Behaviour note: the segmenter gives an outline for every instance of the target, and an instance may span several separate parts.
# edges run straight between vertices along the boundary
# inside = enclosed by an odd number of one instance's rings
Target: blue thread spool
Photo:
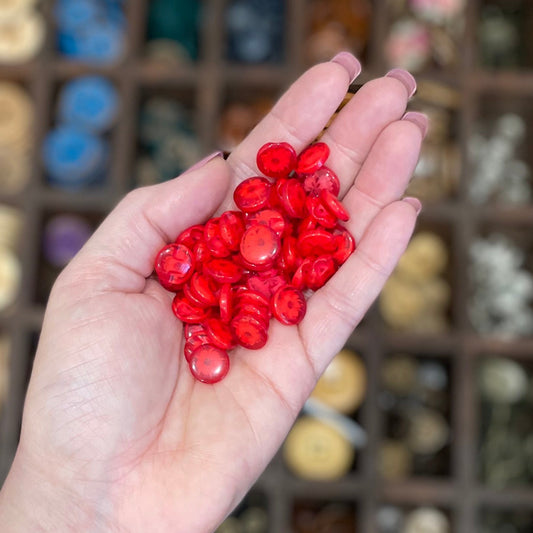
[[[76,189],[102,181],[104,177],[109,157],[109,148],[107,143],[101,138],[71,126],[63,125],[49,132],[43,144],[43,149],[42,153],[43,161],[50,183],[65,188]]]
[[[76,125],[82,129],[92,133],[102,133],[108,130],[116,120],[119,104],[118,94],[112,83],[100,76],[86,76],[73,80],[64,86],[59,97],[58,116],[62,123]]]

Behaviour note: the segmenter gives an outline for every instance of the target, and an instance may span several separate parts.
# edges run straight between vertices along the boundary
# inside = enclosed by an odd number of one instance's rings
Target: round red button
[[[248,228],[243,235],[240,246],[240,252],[245,261],[253,265],[263,265],[272,263],[280,251],[280,238],[273,230],[266,226],[262,225],[255,225]]]
[[[298,157],[297,163],[295,171],[299,174],[306,174],[314,172],[321,168],[325,163],[329,156],[330,150],[327,144],[321,142],[317,142],[312,144],[302,151]]]
[[[256,160],[259,170],[265,175],[276,179],[286,177],[293,171],[296,165],[297,157],[296,153],[292,146],[284,141],[279,143],[268,143],[262,146],[258,151]]]
[[[234,200],[236,205],[244,212],[255,212],[265,207],[269,199],[271,184],[266,178],[260,177],[252,177],[245,180],[238,185],[234,192]]]
[[[202,382],[210,384],[218,382],[224,378],[228,373],[230,364],[229,357],[226,351],[209,344],[203,344],[193,351],[190,360],[190,368],[191,372],[196,379]]]
[[[182,244],[169,244],[162,249],[158,254],[155,261],[155,270],[162,285],[168,290],[175,291],[179,289],[183,283],[187,281],[192,275],[194,270],[195,262],[193,254],[189,248]]]
[[[306,312],[306,302],[304,294],[299,290],[294,287],[286,285],[278,290],[274,295],[272,299],[272,313],[277,320],[283,324],[288,325],[295,325],[301,322]]]

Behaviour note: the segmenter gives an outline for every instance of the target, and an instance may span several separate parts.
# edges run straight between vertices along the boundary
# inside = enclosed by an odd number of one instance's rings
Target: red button
[[[267,226],[271,229],[278,235],[281,237],[287,228],[287,222],[283,215],[280,211],[273,209],[263,209],[257,212],[249,214],[246,221],[248,226],[260,224]]]
[[[314,172],[321,168],[325,163],[329,156],[330,152],[328,145],[322,142],[318,142],[313,144],[312,144],[302,151],[298,157],[297,163],[295,171],[299,174],[306,174]]]
[[[336,247],[336,251],[333,255],[334,260],[340,265],[342,265],[354,251],[356,247],[355,241],[353,237],[347,230],[341,229],[334,237]]]
[[[241,212],[231,211],[227,211],[220,216],[219,229],[219,233],[224,243],[230,250],[234,251],[239,248],[240,240],[245,229],[243,216]]]
[[[261,173],[276,179],[286,177],[293,171],[296,165],[297,156],[295,151],[292,146],[285,142],[279,143],[267,143],[260,148],[257,154],[257,165]]]
[[[198,380],[205,383],[212,384],[218,382],[224,378],[228,373],[230,364],[229,357],[226,351],[209,344],[204,344],[196,349],[191,355],[190,366],[192,375]]]
[[[216,318],[210,318],[205,321],[206,332],[211,343],[217,347],[226,350],[231,349],[234,345],[233,336],[229,326],[220,319]]]
[[[222,287],[220,291],[219,300],[219,304],[221,320],[226,323],[229,323],[232,317],[233,311],[233,298],[232,285],[229,283],[225,283]]]
[[[333,236],[328,231],[321,229],[313,229],[302,233],[301,233],[297,241],[299,254],[304,257],[312,255],[318,255],[332,253],[335,249],[336,244]]]
[[[272,299],[272,312],[274,317],[283,324],[288,325],[295,325],[301,322],[306,312],[306,302],[305,297],[302,292],[294,287],[286,285],[280,288],[274,295]]]
[[[325,207],[323,203],[319,197],[308,197],[306,202],[308,210],[311,216],[315,219],[317,223],[325,227],[330,229],[334,228],[337,224],[337,218]]]
[[[303,183],[304,189],[309,196],[318,196],[322,190],[327,190],[336,196],[338,196],[340,189],[340,182],[336,174],[332,170],[325,166],[310,174],[306,175]]]
[[[332,256],[328,255],[322,255],[315,259],[305,274],[305,280],[307,287],[313,290],[317,290],[323,286],[333,275],[336,272],[337,268]]]
[[[176,242],[178,244],[182,244],[186,246],[191,250],[199,240],[203,239],[204,231],[204,227],[201,225],[195,225],[186,229],[177,237]]]
[[[211,308],[203,308],[195,306],[183,295],[177,294],[174,298],[172,304],[172,309],[177,318],[183,322],[190,323],[199,323],[206,319],[211,313]]]
[[[247,314],[239,314],[231,322],[232,329],[238,344],[248,349],[254,350],[262,348],[266,343],[268,338],[266,326],[259,319]]]
[[[280,198],[282,205],[289,216],[295,218],[303,218],[307,215],[306,204],[306,199],[307,197],[304,188],[300,181],[296,179],[288,179],[283,185],[280,190]]]
[[[186,323],[184,329],[184,335],[187,340],[196,334],[201,333],[205,333],[205,327],[201,324],[192,324]]]
[[[190,289],[195,298],[204,304],[212,307],[218,303],[218,298],[216,294],[218,287],[215,281],[206,275],[200,274],[199,272],[195,272],[190,281]]]
[[[180,244],[169,244],[162,249],[158,254],[155,261],[155,270],[161,283],[167,290],[176,291],[191,277],[195,266],[195,260],[192,251],[184,245]]]
[[[348,221],[350,217],[348,213],[340,201],[331,193],[329,191],[323,190],[320,195],[320,198],[326,209],[330,211],[337,219],[344,221]]]
[[[184,353],[186,360],[190,363],[191,358],[194,351],[201,346],[209,343],[209,339],[206,333],[201,333],[195,335],[187,340],[184,347]]]
[[[236,283],[241,279],[243,271],[241,267],[233,261],[225,259],[213,259],[204,265],[205,272],[211,276],[215,280],[220,283]]]
[[[266,206],[269,199],[271,184],[266,178],[260,177],[252,177],[245,180],[238,185],[234,192],[234,200],[236,205],[244,212],[254,212],[259,210]]]
[[[263,265],[272,263],[280,251],[280,238],[273,230],[266,226],[262,225],[255,225],[247,229],[243,235],[240,246],[240,252],[245,261],[254,265]]]

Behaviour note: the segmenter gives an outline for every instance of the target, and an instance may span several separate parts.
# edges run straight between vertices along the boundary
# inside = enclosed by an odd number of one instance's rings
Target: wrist
[[[49,473],[46,469],[37,467],[22,454],[19,449],[12,466],[0,493],[0,524],[2,524],[2,533],[19,533],[29,531],[37,533],[52,532],[99,532],[112,530],[106,524],[102,513],[90,506],[90,500],[86,501],[69,488],[67,484],[56,476]]]

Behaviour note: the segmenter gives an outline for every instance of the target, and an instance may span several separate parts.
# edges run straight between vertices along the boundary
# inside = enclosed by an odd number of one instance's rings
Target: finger
[[[350,213],[354,214],[346,225],[358,244],[366,229],[374,218],[384,206],[402,197],[415,169],[418,159],[424,132],[423,126],[424,120],[427,128],[427,120],[424,115],[417,113],[413,119],[413,112],[405,115],[405,120],[396,121],[387,126],[378,137],[360,171],[354,184],[343,199],[343,203]]]
[[[135,190],[129,193],[108,216],[63,273],[61,278],[73,281],[80,278],[89,283],[88,290],[140,292],[144,289],[147,277],[152,273],[156,253],[166,244],[173,241],[180,232],[192,225],[201,223],[215,211],[227,192],[229,183],[229,170],[222,157],[216,157],[200,168],[186,173],[176,179],[160,184]]]
[[[333,277],[309,299],[306,316],[300,325],[300,332],[310,361],[317,376],[321,374],[335,353],[341,349],[348,337],[364,315],[381,290],[407,245],[413,231],[417,215],[416,209],[406,201],[397,201],[384,208],[369,226],[355,252]]]
[[[327,143],[331,151],[327,164],[337,175],[341,183],[341,197],[345,194],[352,183],[377,138],[387,125],[401,118],[405,111],[409,97],[413,94],[416,88],[416,82],[410,74],[403,70],[395,69],[384,77],[370,81],[363,86],[342,109],[320,140]]]
[[[236,183],[258,173],[256,162],[257,151],[264,143],[285,141],[291,144],[298,153],[319,134],[338,107],[346,94],[349,85],[361,71],[360,63],[355,57],[345,51],[336,56],[329,62],[314,66],[297,79],[279,100],[269,113],[231,154],[228,161],[234,172]]]

